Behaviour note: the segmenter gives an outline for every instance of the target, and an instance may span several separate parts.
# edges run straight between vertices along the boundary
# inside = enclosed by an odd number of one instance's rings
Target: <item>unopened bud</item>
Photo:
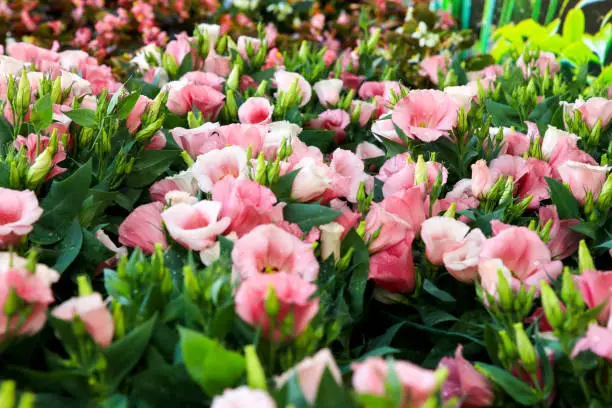
[[[549,286],[547,282],[543,281],[540,284],[542,304],[546,318],[551,326],[556,329],[560,328],[563,323],[563,313],[560,302],[558,298],[553,289]]]
[[[337,264],[337,270],[340,271],[346,271],[348,268],[351,262],[353,254],[355,250],[352,246],[346,253],[345,255],[341,257],[341,258]]]
[[[247,383],[250,388],[254,389],[258,389],[267,390],[266,377],[265,373],[256,351],[255,346],[249,345],[244,348],[245,354],[246,369],[247,379]]]
[[[16,107],[21,115],[25,116],[29,109],[31,98],[31,88],[30,83],[28,79],[26,71],[24,70],[18,85],[18,88],[16,98]]]
[[[51,94],[51,99],[53,104],[59,104],[62,102],[63,98],[63,94],[61,84],[61,76],[58,76],[53,83]]]
[[[539,233],[540,238],[543,242],[547,243],[549,241],[549,237],[553,222],[554,221],[550,218]]]
[[[20,395],[21,396],[18,407],[16,408],[34,408],[35,406],[36,395],[30,392],[25,392]]]
[[[456,202],[452,202],[448,209],[446,211],[443,215],[445,217],[454,218],[456,213]]]
[[[226,82],[227,89],[234,90],[239,90],[241,71],[240,67],[238,64],[234,64],[234,65],[230,73]]]
[[[264,97],[265,95],[268,84],[268,80],[263,80],[258,86],[255,92],[254,96],[257,97]]]
[[[419,155],[416,162],[415,171],[414,182],[415,186],[419,185],[424,184],[426,189],[428,186],[428,172],[427,165],[422,155]]]
[[[186,264],[183,268],[184,282],[184,288],[188,295],[192,299],[196,299],[201,291],[200,286],[191,266]]]
[[[585,240],[581,240],[579,244],[578,253],[578,263],[580,272],[583,272],[585,270],[596,270],[593,259],[590,252]]]
[[[513,325],[514,329],[516,342],[519,356],[523,364],[523,366],[528,372],[533,373],[537,370],[537,355],[534,347],[531,341],[524,330],[522,323],[516,323]]]
[[[88,277],[84,275],[79,275],[77,278],[77,283],[79,296],[84,297],[82,296],[87,296],[93,294],[93,290],[89,281]]]
[[[115,337],[120,338],[124,337],[126,332],[125,323],[125,317],[122,308],[121,304],[117,301],[113,301],[112,305],[113,313],[113,318],[115,330]]]
[[[277,316],[280,311],[280,303],[275,291],[274,287],[270,285],[267,291],[264,303],[264,308],[267,315],[273,320]]]
[[[597,207],[600,211],[608,211],[612,202],[612,174],[609,174],[603,186],[600,194],[598,198],[596,203]]]
[[[326,260],[329,256],[333,255],[336,262],[340,259],[341,247],[341,238],[345,228],[341,225],[335,222],[331,222],[331,223],[320,226],[321,234],[321,259]]]
[[[15,394],[16,386],[15,382],[11,380],[6,380],[1,383],[0,389],[0,407],[4,408],[5,407],[9,408],[13,408],[16,398]]]
[[[162,65],[165,71],[168,73],[170,77],[175,78],[178,73],[179,69],[179,67],[176,61],[172,55],[168,54],[163,54],[162,59]]]
[[[32,190],[36,189],[45,179],[53,166],[53,159],[55,152],[51,144],[35,159],[34,164],[28,168],[26,175],[26,187]]]

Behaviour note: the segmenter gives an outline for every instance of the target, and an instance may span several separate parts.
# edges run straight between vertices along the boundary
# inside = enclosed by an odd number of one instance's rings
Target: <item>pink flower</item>
[[[406,361],[395,361],[393,366],[395,370],[395,374],[402,388],[403,394],[403,398],[399,408],[416,407],[421,407],[427,400],[432,395],[437,391],[438,387],[436,377],[433,371],[425,369]],[[353,375],[352,384],[357,393],[362,394],[368,394],[382,396],[386,395],[386,386],[391,367],[385,360],[380,357],[369,357],[364,362],[351,364]]]
[[[392,114],[392,120],[408,137],[418,139],[427,142],[434,141],[443,136],[447,136],[449,131],[457,124],[458,108],[455,102],[447,95],[441,91],[433,90],[413,90],[396,104]]]
[[[357,100],[353,100],[351,103],[351,114],[354,114],[357,109],[359,109],[359,117],[358,119],[360,126],[365,127],[370,121],[374,115],[376,111],[376,106],[373,104],[368,102]]]
[[[286,317],[291,313],[293,326],[292,332],[288,337],[295,338],[301,334],[318,311],[319,307],[319,299],[312,297],[316,290],[316,286],[294,274],[283,272],[271,274],[264,274],[258,273],[248,277],[238,288],[235,299],[235,306],[236,312],[240,318],[252,326],[261,327],[264,335],[268,338],[272,337],[277,341],[282,340],[281,328]],[[270,325],[270,318],[265,310],[265,301],[273,289],[279,304],[279,310],[275,318],[274,330],[271,334]]]
[[[545,243],[541,241],[537,233],[524,227],[509,226],[493,237],[483,242],[479,261],[478,270],[483,288],[493,295],[497,294],[498,272],[500,269],[514,291],[518,291],[522,283],[528,289],[532,286],[538,286],[541,281],[549,282],[559,276],[563,266],[560,261],[552,261],[551,253]]]
[[[547,69],[551,75],[552,75],[560,71],[560,65],[555,56],[552,52],[540,52],[538,58],[528,64],[524,61],[524,57],[522,54],[516,62],[516,65],[522,69],[523,75],[526,79],[527,78],[535,73],[539,73],[542,76]]]
[[[357,91],[365,78],[364,76],[360,76],[350,72],[344,72],[340,73],[340,78],[343,82],[343,87]],[[346,58],[345,61],[349,61]],[[356,68],[354,63],[355,70]]]
[[[166,145],[167,141],[165,135],[163,131],[157,131],[149,140],[147,146],[146,144],[145,150],[162,150]]]
[[[18,243],[23,236],[31,232],[33,228],[33,224],[41,217],[44,211],[40,207],[35,193],[29,190],[21,191],[4,188],[0,188],[0,218],[0,248],[5,248]]]
[[[583,119],[589,129],[593,129],[599,120],[601,120],[601,127],[604,128],[609,124],[612,119],[612,100],[600,97],[594,97],[587,100],[587,101],[576,106],[576,109],[580,111]]]
[[[95,342],[101,347],[108,347],[112,342],[114,331],[114,322],[113,317],[99,293],[94,293],[87,296],[74,297],[69,299],[53,309],[52,315],[60,320],[73,321],[74,316],[78,316]]]
[[[184,33],[176,35],[175,40],[170,41],[166,46],[165,53],[171,56],[174,60],[178,66],[181,66],[183,60],[187,55],[191,53],[193,58],[195,55],[194,51],[192,48],[191,42],[191,38]],[[192,63],[196,61],[192,61]]]
[[[586,200],[587,192],[591,191],[594,201],[598,198],[602,188],[607,178],[610,167],[606,166],[598,166],[572,161],[567,161],[557,168],[562,182],[567,183],[576,199],[583,205]]]
[[[101,228],[95,232],[95,237],[109,250],[115,254],[115,255],[108,259],[98,264],[96,271],[96,275],[102,272],[104,268],[111,268],[117,265],[118,260],[122,257],[128,255],[128,251],[126,247],[118,247],[105,232]]]
[[[332,172],[327,165],[311,157],[305,157],[294,166],[294,170],[299,169],[292,186],[291,195],[292,199],[299,202],[308,202],[321,199],[324,194],[331,186],[333,176]]]
[[[149,195],[153,201],[157,201],[164,202],[166,194],[171,191],[181,191],[193,196],[197,195],[198,189],[197,181],[190,170],[187,170],[170,177],[167,177],[154,183],[149,189]]]
[[[247,44],[251,44],[250,45],[254,53],[258,53],[257,52],[261,46],[261,41],[257,38],[245,36],[240,36],[237,40],[237,45],[239,53],[245,61],[250,61],[247,52]]]
[[[465,283],[472,283],[476,279],[482,243],[487,239],[480,229],[472,229],[461,241],[458,246],[444,253],[443,258],[443,263],[448,272],[456,279]]]
[[[232,251],[233,271],[234,278],[245,279],[253,275],[282,272],[299,276],[309,282],[314,281],[318,275],[319,265],[316,259],[311,245],[303,242],[295,236],[272,224],[258,226],[254,228],[236,242]]]
[[[218,123],[212,123],[208,122],[199,127],[191,129],[187,129],[180,127],[175,128],[170,130],[170,133],[179,147],[187,152],[192,158],[196,158],[200,155],[216,149],[222,149],[227,145],[224,138],[219,131],[220,127]]]
[[[448,57],[440,55],[436,55],[434,56],[428,57],[422,60],[420,64],[420,68],[419,74],[425,76],[429,77],[429,78],[433,84],[437,85],[439,81],[438,77],[440,72],[444,76],[448,71],[448,67],[450,62]]]
[[[168,247],[165,234],[162,225],[162,219],[161,214],[163,209],[163,205],[160,201],[139,206],[130,213],[119,227],[119,239],[120,243],[129,247],[136,247],[141,248],[143,252],[149,254],[153,253],[156,243],[160,243],[163,249]]]
[[[334,106],[338,103],[343,85],[343,81],[340,79],[327,79],[325,80],[321,80],[317,82],[313,85],[313,88],[316,93],[320,103],[325,107]]]
[[[369,279],[371,279],[379,286],[391,292],[406,293],[412,291],[415,285],[415,271],[412,253],[412,244],[414,237],[413,230],[407,229],[403,232],[403,237],[399,242],[376,253],[370,257],[370,264]]]
[[[225,97],[224,94],[206,85],[188,84],[180,82],[172,82],[166,85],[169,90],[167,106],[170,111],[178,115],[185,115],[195,107],[202,113],[204,120],[209,121],[215,119],[223,106]]]
[[[184,203],[173,205],[161,214],[164,224],[170,235],[178,242],[190,250],[200,251],[210,247],[215,243],[217,236],[223,233],[227,228],[231,221],[229,217],[220,218],[221,204],[213,201],[202,200],[192,205]]]
[[[46,136],[39,136],[33,133],[26,137],[19,135],[12,144],[17,151],[24,146],[26,155],[30,164],[33,165],[40,154],[49,146],[51,139]],[[45,179],[45,181],[49,180],[54,177],[65,172],[66,168],[59,167],[58,163],[64,161],[66,157],[63,144],[59,141],[57,151],[54,155],[51,162],[52,166]],[[40,140],[40,144],[38,144],[38,140]]]
[[[186,83],[190,83],[198,85],[205,85],[210,87],[220,92],[223,92],[223,84],[225,81],[225,79],[217,74],[210,72],[192,71],[185,74],[180,78],[180,82]]]
[[[272,106],[267,98],[259,97],[250,97],[241,105],[238,111],[238,117],[241,123],[246,124],[268,124],[272,122],[272,115],[274,107]]]
[[[594,308],[606,302],[606,305],[597,319],[601,323],[607,322],[611,315],[612,307],[611,298],[612,300],[612,271],[584,270],[581,275],[577,275],[573,277],[574,281],[579,289],[586,304],[590,308]]]
[[[336,149],[332,155],[331,166],[331,170],[333,171],[332,186],[335,195],[346,198],[350,202],[357,203],[357,193],[360,185],[363,181],[366,193],[368,193],[373,189],[374,183],[374,179],[364,171],[364,163],[356,154],[348,150]]]
[[[391,195],[398,191],[411,188],[417,185],[415,180],[416,170],[416,162],[407,163],[404,159],[404,167],[395,173],[388,176],[383,186],[383,196],[386,197]],[[427,185],[426,191],[429,193],[432,189],[439,174],[441,173],[442,177],[442,184],[445,184],[447,180],[448,172],[446,168],[440,163],[429,161],[426,162],[427,170]]]
[[[205,72],[209,72],[214,73],[222,77],[228,77],[231,71],[231,57],[224,57],[217,54],[212,49],[209,54],[205,60],[204,68]]]
[[[575,144],[568,140],[564,140],[556,145],[550,156],[548,161],[552,169],[553,178],[559,179],[561,178],[559,172],[559,167],[569,161],[582,163],[590,165],[597,166],[598,162],[591,156],[587,153],[578,148]]]
[[[443,262],[443,255],[448,252],[458,247],[470,229],[466,224],[449,217],[441,217],[437,216],[428,219],[423,222],[421,228],[421,238],[425,245],[427,258],[433,265],[441,265]]]
[[[350,123],[350,115],[345,111],[341,109],[335,109],[333,110],[327,110],[319,114],[318,118],[311,120],[308,124],[311,128],[335,131],[334,140],[337,144],[344,140],[346,134],[345,129]]]
[[[238,388],[225,390],[223,394],[215,397],[210,408],[237,408],[249,406],[260,408],[276,408],[276,404],[274,401],[264,390],[252,389],[247,386],[242,386]]]
[[[436,13],[440,20],[439,21],[440,27],[442,30],[446,30],[450,28],[455,25],[455,21],[453,18],[451,13],[447,11],[442,10],[438,10],[437,13]]]
[[[378,119],[372,124],[371,131],[378,140],[382,142],[381,138],[390,140],[397,143],[402,144],[406,144],[398,135],[393,122],[391,119]]]
[[[286,93],[288,92],[294,82],[297,80],[297,84],[299,93],[301,97],[301,101],[299,105],[301,107],[305,106],[310,100],[312,95],[312,89],[310,84],[304,77],[297,73],[284,71],[285,70],[280,70],[275,73],[274,78],[278,91]]]
[[[516,131],[510,128],[504,127],[502,130],[503,139],[501,149],[498,155],[504,155],[523,156],[529,149],[531,139],[529,135]],[[499,132],[499,128],[490,128],[489,133],[491,138],[495,138]]]
[[[552,223],[549,235],[549,239],[547,245],[551,251],[552,257],[559,260],[566,258],[576,252],[581,235],[569,228],[580,223],[578,219],[568,219],[560,220],[558,214],[557,209],[555,205],[539,207],[539,217],[540,225],[544,226],[550,220]]]
[[[134,107],[128,116],[126,120],[126,125],[130,134],[135,134],[139,128],[141,124],[141,117],[145,111],[146,108],[152,103],[151,99],[143,95],[140,95]]]
[[[609,361],[612,361],[612,328],[605,328],[593,323],[589,325],[586,335],[576,343],[572,352],[571,358],[575,358],[576,356],[584,351],[589,350],[595,354]]]
[[[385,155],[385,152],[377,146],[369,142],[364,141],[357,145],[356,150],[356,154],[360,159],[364,160],[372,158],[380,157]]]
[[[44,62],[58,62],[60,58],[59,54],[54,51],[36,46],[36,45],[23,42],[16,42],[7,44],[6,51],[9,56],[25,62],[29,62],[37,66]]]
[[[448,95],[456,104],[459,108],[463,108],[465,113],[469,112],[471,108],[472,102],[476,97],[478,93],[476,88],[472,86],[464,85],[462,86],[451,86],[444,88],[444,93]]]
[[[466,408],[487,407],[493,403],[494,395],[491,385],[484,375],[475,369],[470,362],[465,359],[462,355],[463,346],[459,345],[456,350],[455,357],[445,357],[439,361],[438,367],[446,367],[449,371],[449,375],[446,380],[442,389],[442,395],[445,402],[451,398],[456,397],[462,401],[461,406]]]
[[[49,268],[41,269],[37,268],[36,273],[31,272],[25,268],[27,261],[13,254],[5,253],[0,253],[0,339],[4,340],[16,334],[23,335],[23,334],[32,335],[41,330],[46,321],[46,312],[48,307],[54,300],[51,285],[59,279],[59,274]],[[12,316],[7,316],[7,302],[12,295],[19,298],[10,300],[17,307]]]
[[[248,169],[247,162],[246,151],[239,146],[231,146],[218,150],[213,150],[199,156],[192,168],[191,172],[196,179],[201,190],[205,192],[211,192],[215,184],[226,177],[241,178],[246,177]]]
[[[385,92],[385,83],[383,82],[370,81],[366,81],[362,83],[358,93],[359,97],[364,100],[367,100],[375,96],[384,96]]]
[[[566,144],[573,148],[577,148],[577,142],[579,137],[571,133],[561,130],[549,125],[546,131],[542,140],[542,153],[544,158],[547,159],[551,158],[553,156],[553,152],[561,145]]]
[[[282,66],[284,61],[283,56],[279,51],[277,48],[273,48],[271,49],[270,49],[267,55],[265,63],[262,69],[267,69]],[[325,61],[325,55],[323,58],[324,58]]]
[[[495,64],[486,67],[479,71],[475,71],[469,72],[467,74],[469,80],[472,81],[479,79],[495,79],[503,74],[503,66]]]
[[[276,382],[277,388],[282,388],[294,375],[297,376],[298,382],[306,400],[311,404],[315,403],[321,380],[326,369],[328,369],[337,383],[342,385],[342,377],[339,369],[330,350],[326,348],[318,351],[314,356],[306,358],[299,363],[295,367],[275,378]]]
[[[276,27],[273,23],[268,23],[265,27],[265,41],[268,47],[274,47],[275,45],[276,39],[278,35],[278,31]]]
[[[248,179],[235,179],[232,177],[227,177],[216,183],[212,191],[212,200],[222,203],[221,217],[228,217],[232,220],[228,230],[238,234],[238,236],[243,236],[257,226],[263,224],[280,221],[283,219],[282,210],[283,205],[276,205],[277,199],[272,191],[256,182]]]

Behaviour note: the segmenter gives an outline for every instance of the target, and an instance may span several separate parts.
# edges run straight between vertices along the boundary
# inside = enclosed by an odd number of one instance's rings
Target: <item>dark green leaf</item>
[[[35,129],[39,131],[46,129],[52,123],[53,119],[53,108],[50,94],[46,94],[35,103],[32,108],[31,117],[31,122]]]
[[[363,310],[364,296],[367,284],[369,273],[369,256],[368,247],[354,229],[351,229],[342,242],[341,250],[342,254],[346,254],[350,248],[354,249],[349,270],[351,274],[348,286],[349,304],[352,316],[356,317],[360,316]]]
[[[9,144],[13,142],[13,127],[3,115],[0,115],[0,154],[6,154],[5,149]]]
[[[6,162],[4,162],[0,161],[0,187],[9,188],[10,188],[11,184],[10,183],[10,165]]]
[[[307,234],[313,227],[323,225],[332,222],[341,215],[341,212],[318,204],[289,203],[284,207],[283,212],[285,220],[295,223]]]
[[[587,236],[593,239],[596,239],[597,235],[598,228],[599,228],[597,224],[589,222],[581,222],[581,223],[571,226],[570,229],[577,232]]]
[[[304,129],[299,135],[299,139],[309,146],[314,146],[320,149],[324,153],[328,152],[334,141],[334,137],[335,133],[334,131],[315,129]]]
[[[557,180],[551,178],[545,177],[545,179],[548,184],[551,199],[557,208],[558,214],[560,219],[574,219],[579,218],[579,203],[568,188],[564,184]]]
[[[120,120],[126,119],[133,109],[137,102],[140,96],[140,92],[134,92],[121,99],[118,103],[118,111],[117,115]]]
[[[170,150],[146,150],[136,159],[131,172],[126,179],[126,185],[129,187],[138,188],[145,187],[151,184],[169,168],[173,160],[179,156],[180,151]]]
[[[326,366],[320,381],[314,405],[318,408],[334,408],[341,407],[345,408],[358,407],[352,398],[348,389],[337,383],[330,371]]]
[[[190,52],[185,55],[185,56],[182,61],[178,71],[177,77],[179,78],[186,74],[187,73],[192,71],[193,69],[193,61],[191,52]]]
[[[252,75],[252,77],[255,81],[256,82],[260,83],[264,80],[270,80],[273,76],[276,71],[276,68],[267,68],[269,69],[262,70],[257,72]]]
[[[291,194],[293,183],[300,169],[296,169],[282,176],[273,184],[269,187],[275,195],[279,202],[288,202],[291,198]]]
[[[52,268],[61,274],[63,272],[69,267],[79,254],[83,243],[83,237],[80,226],[77,220],[74,220],[72,224],[69,228],[66,236],[58,245],[56,249],[59,253],[55,263]]]
[[[560,95],[556,95],[548,98],[539,103],[529,115],[528,120],[535,123],[544,130],[546,129],[548,124],[550,124],[555,113],[557,109],[562,109],[559,103],[560,99]]]
[[[496,102],[490,99],[486,99],[485,104],[487,111],[491,116],[492,122],[495,126],[510,126],[523,127],[518,112],[511,107],[507,105]]]
[[[428,293],[439,300],[446,302],[456,302],[454,297],[448,293],[438,288],[433,282],[429,280],[425,280],[423,284],[423,289]]]
[[[499,367],[483,363],[477,363],[476,367],[482,371],[489,379],[497,384],[505,390],[507,394],[520,404],[527,405],[535,405],[541,400],[533,389],[517,378],[510,373]]]
[[[83,228],[82,231],[83,243],[79,255],[88,267],[96,266],[102,262],[112,257],[115,254],[107,248],[95,235],[95,234]]]
[[[405,145],[385,138],[381,138],[384,147],[388,157],[390,158],[396,155],[404,153],[408,151],[408,147]]]
[[[149,404],[153,408],[182,407],[193,407],[202,406],[203,402],[206,398],[199,386],[191,379],[183,365],[162,365],[154,367],[135,376],[132,380],[135,396]]]
[[[113,192],[103,191],[91,189],[89,192],[87,197],[84,201],[79,214],[79,221],[83,227],[87,227],[91,226],[95,219],[103,215],[106,208],[112,204],[119,193],[114,191]]]
[[[93,110],[84,108],[80,108],[70,111],[64,112],[72,121],[79,125],[84,127],[88,127],[92,128],[96,126],[97,122],[96,123],[95,113]]]
[[[444,311],[439,309],[434,306],[428,305],[422,305],[417,307],[422,320],[425,325],[433,327],[440,323],[452,321],[457,321],[458,318]]]

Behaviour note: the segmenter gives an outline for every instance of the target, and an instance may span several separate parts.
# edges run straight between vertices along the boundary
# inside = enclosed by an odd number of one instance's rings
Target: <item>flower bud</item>
[[[341,258],[337,264],[337,270],[342,272],[347,270],[351,262],[354,251],[354,248],[351,247],[346,253],[345,255],[341,257]]]
[[[234,90],[230,89],[226,91],[226,100],[223,108],[223,112],[227,121],[231,122],[236,122],[238,118],[238,108],[237,103],[235,97]]]
[[[456,202],[452,202],[448,209],[447,209],[443,215],[445,217],[454,218],[456,214]]]
[[[596,269],[591,255],[588,247],[585,240],[581,240],[579,244],[578,253],[578,263],[580,272],[583,272],[585,270],[594,270]]]
[[[267,390],[266,377],[263,368],[259,359],[254,345],[249,345],[244,348],[246,366],[247,382],[248,386],[253,389],[258,389]]]
[[[515,359],[517,355],[517,351],[515,346],[508,335],[508,333],[504,330],[500,330],[498,334],[501,340],[499,350],[503,353],[503,357],[500,357],[500,359],[504,360],[504,356],[506,360],[511,361]]]
[[[121,304],[115,300],[112,302],[113,318],[115,330],[115,337],[120,338],[124,337],[126,332],[125,323],[125,318]]]
[[[16,408],[33,408],[35,407],[35,403],[36,395],[30,392],[25,392],[21,394],[21,396],[18,407]]]
[[[329,256],[333,255],[336,262],[340,259],[341,245],[341,238],[345,228],[341,225],[335,222],[331,222],[331,223],[320,226],[321,234],[321,259],[326,260]]]
[[[10,380],[2,381],[2,385],[0,387],[0,407],[4,407],[11,408],[14,406],[16,398],[15,393],[16,386],[15,382]]]
[[[234,90],[238,90],[239,88],[240,83],[241,69],[239,65],[238,64],[234,64],[226,82],[226,85],[227,89]]]
[[[558,329],[562,326],[563,322],[563,313],[560,302],[558,298],[553,289],[549,286],[547,282],[543,281],[540,284],[542,304],[544,311],[546,317],[549,323],[554,329]]]
[[[93,294],[93,290],[89,281],[88,277],[84,275],[79,275],[77,278],[77,283],[79,296],[84,297],[82,296],[87,296]]]
[[[514,187],[514,180],[512,176],[508,176],[506,180],[502,194],[499,201],[499,206],[503,206],[511,202],[513,197]]]
[[[267,169],[267,164],[264,157],[263,153],[260,153],[257,158],[257,161],[255,171],[255,179],[259,184],[266,185]]]
[[[498,270],[498,287],[499,303],[503,310],[507,312],[512,310],[513,304],[513,293],[511,288],[506,278],[503,274],[501,270]]]
[[[572,275],[570,271],[569,267],[564,267],[562,278],[562,282],[561,297],[564,303],[568,306],[572,306],[577,309],[582,309],[584,306],[584,301],[582,297],[581,292],[576,289]]]
[[[28,168],[26,175],[26,187],[32,190],[36,189],[45,179],[53,166],[53,159],[55,151],[50,143],[45,150],[36,158],[34,164]]]
[[[172,55],[168,54],[164,54],[162,57],[162,65],[164,69],[172,79],[173,78],[178,74],[179,68],[179,67],[176,61]]]
[[[517,349],[520,359],[522,362],[524,367],[528,372],[533,373],[537,370],[537,355],[535,349],[528,336],[524,330],[522,323],[516,323],[513,325],[514,329]]]
[[[274,287],[270,285],[267,292],[264,303],[264,308],[267,315],[273,320],[278,314],[280,310],[280,303],[276,294]]]
[[[366,49],[368,53],[372,53],[375,50],[380,38],[381,34],[381,28],[376,28],[370,37],[367,42]]]
[[[12,74],[8,76],[7,91],[7,100],[14,103],[15,102],[14,100],[16,92],[16,87],[15,78]]]
[[[427,166],[422,155],[419,155],[416,162],[415,171],[414,182],[415,186],[422,184],[424,184],[427,190],[428,179],[427,174],[428,176]]]
[[[17,294],[14,288],[10,288],[9,292],[4,305],[3,311],[5,316],[9,317],[9,318],[17,314],[24,302]]]
[[[603,186],[599,196],[596,203],[597,207],[600,211],[608,211],[612,202],[612,174],[609,174]]]
[[[264,97],[265,95],[268,84],[269,83],[268,80],[263,80],[258,86],[255,92],[254,96],[257,97]]]
[[[192,112],[194,111],[189,111],[187,115],[188,123],[189,128],[193,129],[198,127],[202,125],[203,119],[202,113],[198,112],[197,116]]]
[[[186,265],[183,267],[184,283],[184,289],[188,295],[192,299],[196,299],[201,292],[200,286],[191,266],[192,265]]]
[[[540,238],[543,242],[548,243],[549,239],[549,237],[552,225],[552,219],[549,219],[542,229],[539,233]]]
[[[26,73],[24,69],[18,85],[18,88],[16,98],[16,107],[19,113],[23,116],[25,116],[29,109],[31,98],[31,87]]]
[[[61,85],[61,76],[58,76],[53,83],[51,94],[51,100],[53,104],[59,104],[62,102],[63,98],[63,93]]]
[[[309,52],[310,54],[310,49],[307,41],[303,40],[301,44],[298,52],[298,56],[301,62],[305,62],[308,60]]]
[[[137,132],[134,137],[135,141],[144,142],[150,139],[163,125],[165,119],[164,115]]]

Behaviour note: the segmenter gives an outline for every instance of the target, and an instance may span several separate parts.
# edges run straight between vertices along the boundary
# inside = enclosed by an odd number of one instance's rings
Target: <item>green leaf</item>
[[[585,17],[583,11],[577,7],[572,9],[567,13],[563,26],[563,36],[567,41],[572,42],[577,41],[581,41],[583,35],[585,31]]]
[[[126,186],[134,188],[140,188],[145,187],[151,184],[160,176],[167,171],[174,159],[178,157],[181,152],[174,150],[145,150],[142,154],[138,156],[132,168],[131,172],[126,179]]]
[[[94,128],[97,124],[95,116],[95,111],[89,109],[83,108],[79,108],[71,111],[64,112],[72,121],[81,126],[86,127]]]
[[[368,247],[354,229],[350,229],[342,243],[341,250],[341,254],[346,254],[350,248],[354,249],[349,269],[350,273],[350,278],[348,286],[349,304],[352,316],[357,317],[363,312],[364,295],[366,290],[369,273],[369,256]]]
[[[60,274],[66,270],[78,256],[83,243],[83,235],[78,221],[74,220],[72,224],[68,229],[67,236],[58,244],[56,250],[60,253],[52,267],[55,270]]]
[[[88,195],[84,201],[79,213],[79,221],[83,227],[87,227],[91,226],[95,219],[103,215],[106,208],[112,204],[119,193],[115,191],[111,192],[91,189],[88,193]]]
[[[191,52],[190,52],[185,55],[185,56],[182,61],[178,71],[177,77],[179,78],[186,74],[187,73],[192,71],[193,69],[193,61]]]
[[[83,228],[82,233],[83,240],[79,255],[87,266],[96,266],[100,263],[112,257],[115,254],[105,246],[95,235],[95,234]]]
[[[5,149],[9,144],[13,142],[13,127],[3,115],[0,115],[0,154],[5,154]]]
[[[510,126],[523,127],[518,112],[511,107],[507,105],[500,103],[494,101],[490,99],[485,99],[485,105],[487,112],[491,115],[492,123],[496,126]]]
[[[384,138],[380,137],[388,157],[390,158],[396,155],[404,153],[408,151],[409,150],[407,146],[403,144]]]
[[[450,314],[431,305],[423,305],[416,307],[419,313],[424,324],[432,327],[437,325],[441,323],[452,321],[457,321],[458,318]]]
[[[109,388],[114,390],[128,373],[134,368],[141,358],[151,338],[156,321],[156,316],[154,316],[131,331],[123,338],[115,342],[102,351],[107,360],[106,377]]]
[[[0,161],[0,187],[9,188],[11,187],[10,178],[10,165],[6,162],[4,162]]]
[[[51,186],[49,194],[41,201],[41,206],[44,211],[38,222],[34,225],[34,229],[30,237],[32,241],[38,244],[51,244],[57,242],[67,235],[70,226],[77,215],[88,192],[92,173],[92,167],[91,162],[88,162],[79,168],[69,177],[61,182],[55,181]]]
[[[274,193],[277,198],[279,202],[286,202],[291,200],[291,194],[293,183],[300,169],[296,169],[282,176],[273,184],[268,188]]]
[[[423,284],[423,289],[428,293],[439,300],[446,302],[456,302],[454,297],[448,293],[440,289],[431,281],[427,279]]]
[[[323,374],[321,378],[317,392],[314,406],[318,408],[331,408],[344,407],[342,408],[358,407],[352,397],[347,387],[344,387],[336,382],[328,367],[325,367]]]
[[[546,127],[552,122],[552,119],[557,109],[562,109],[559,103],[560,99],[560,95],[558,95],[547,98],[537,105],[532,112],[528,115],[528,120],[533,122],[537,124],[541,129],[541,131],[545,131]]]
[[[36,102],[33,106],[31,114],[31,122],[34,127],[37,131],[43,130],[50,126],[53,120],[53,108],[50,94],[46,94]]]
[[[147,402],[151,408],[182,407],[194,407],[201,406],[206,398],[200,387],[195,384],[185,369],[182,365],[163,365],[153,367],[133,377],[132,381],[134,390],[134,395],[139,399]]]
[[[589,222],[581,222],[581,223],[574,225],[570,226],[570,229],[577,232],[587,236],[593,239],[597,239],[597,232],[599,227],[597,224]]]
[[[270,80],[273,76],[276,71],[276,68],[267,68],[269,69],[262,70],[257,72],[252,75],[252,77],[256,82],[260,83],[264,80]]]
[[[179,327],[180,339],[180,345],[184,364],[188,372],[191,376],[202,388],[209,395],[215,395],[236,384],[244,374],[245,368],[245,363],[244,358],[241,354],[226,349],[216,341],[209,338],[200,333],[185,328]]]
[[[117,115],[120,120],[126,119],[132,111],[138,100],[140,96],[140,92],[134,92],[121,99],[118,103],[118,111]]]
[[[548,183],[551,200],[556,205],[558,213],[560,219],[574,219],[579,218],[579,203],[568,188],[564,184],[557,180],[551,178],[545,177],[546,182]]]
[[[323,225],[333,221],[341,215],[341,212],[318,204],[289,203],[283,208],[284,220],[295,223],[307,234],[313,227]]]
[[[540,399],[534,390],[510,373],[499,367],[483,363],[477,363],[475,367],[483,372],[489,379],[497,384],[505,390],[507,394],[520,404],[532,406],[537,404],[540,400]]]
[[[324,153],[328,152],[330,147],[333,145],[335,132],[330,130],[310,129],[304,129],[299,135],[299,139],[307,145],[310,146],[314,146],[320,149]]]

